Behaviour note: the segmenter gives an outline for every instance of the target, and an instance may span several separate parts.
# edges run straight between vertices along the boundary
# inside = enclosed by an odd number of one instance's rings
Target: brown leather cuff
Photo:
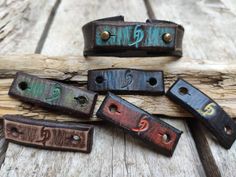
[[[113,17],[101,19],[90,22],[83,26],[84,44],[84,56],[117,56],[121,57],[140,56],[173,56],[182,57],[182,41],[184,33],[184,29],[182,26],[172,22],[166,21],[148,19],[146,23],[138,22],[124,22],[124,16],[117,16]]]

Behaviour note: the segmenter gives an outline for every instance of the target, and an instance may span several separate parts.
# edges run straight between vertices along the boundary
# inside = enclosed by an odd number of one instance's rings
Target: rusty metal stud
[[[170,33],[167,33],[163,34],[163,39],[165,43],[170,43],[172,40],[172,35]]]
[[[105,41],[109,39],[110,37],[110,33],[107,31],[103,31],[100,36],[101,36],[101,39]]]

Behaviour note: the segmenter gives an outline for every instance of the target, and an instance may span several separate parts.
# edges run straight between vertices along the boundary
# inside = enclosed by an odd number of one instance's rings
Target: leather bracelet
[[[184,28],[182,26],[172,22],[166,21],[147,19],[146,23],[138,22],[124,22],[124,16],[117,16],[113,17],[101,19],[90,22],[83,26],[84,44],[84,56],[117,56],[121,57],[142,56],[175,56],[179,57],[182,56],[182,41],[184,32]]]

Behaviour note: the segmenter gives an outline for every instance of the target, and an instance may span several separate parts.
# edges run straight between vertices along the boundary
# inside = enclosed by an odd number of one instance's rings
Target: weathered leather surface
[[[156,149],[158,152],[171,157],[182,133],[183,132],[179,130],[163,121],[159,118],[152,115],[139,108],[123,99],[111,93],[108,93],[102,104],[97,112],[97,116],[100,118],[110,122],[119,127],[124,129],[125,131],[134,136],[139,138]]]
[[[171,87],[167,92],[167,96],[187,110],[192,113],[195,118],[203,123],[212,133],[216,137],[219,142],[224,148],[229,149],[235,141],[236,137],[236,123],[229,116],[217,103],[202,92],[186,81],[182,79],[178,79]]]
[[[97,98],[97,94],[91,91],[85,90],[58,82],[41,78],[24,73],[18,72],[13,82],[9,91],[9,95],[17,98],[23,101],[47,108],[53,110],[72,115],[76,117],[83,118],[88,118],[92,115]]]
[[[92,150],[93,136],[93,126],[82,124],[66,123],[62,123],[53,121],[37,120],[28,118],[18,115],[4,115],[4,129],[5,139],[12,142],[29,146],[45,149],[61,150],[66,151],[64,150],[71,151],[79,151],[88,153]],[[77,139],[73,138],[76,137]]]
[[[97,55],[98,56],[117,56],[121,57],[138,56],[175,56],[179,57],[182,56],[182,42],[184,33],[184,29],[182,26],[172,22],[166,21],[157,20],[149,19],[145,23],[141,22],[124,22],[124,16],[118,16],[96,20],[88,23],[84,25],[82,29],[84,38],[84,55],[87,56]],[[164,33],[169,33],[173,35],[173,40],[169,43],[165,43],[162,38]],[[99,35],[105,30],[110,32],[111,36],[107,41],[103,41]]]
[[[116,69],[118,68],[114,69],[105,69],[89,70],[88,73],[88,89],[99,93],[104,94],[110,91],[117,94],[131,94],[154,95],[162,95],[165,93],[164,88],[165,90],[164,83],[164,75],[162,71],[152,70],[146,70],[134,69],[124,68]]]

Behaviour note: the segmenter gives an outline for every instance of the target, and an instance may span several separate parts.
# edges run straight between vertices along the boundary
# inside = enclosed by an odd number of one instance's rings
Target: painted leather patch
[[[148,144],[152,146],[165,155],[170,156],[172,155],[180,137],[182,132],[179,130],[166,123],[160,119],[151,115],[130,103],[115,95],[110,93],[108,93],[97,113],[97,116],[100,118],[110,122],[124,129],[129,133],[139,138]]]
[[[163,95],[164,93],[164,83],[163,72],[161,71],[150,71],[146,70],[128,69],[99,69],[97,70],[89,70],[88,73],[88,89],[96,92],[103,93],[107,93],[108,91],[112,91],[113,93],[124,94],[131,94],[154,95]]]
[[[154,25],[149,25],[145,24],[141,23],[143,24],[123,25],[102,25],[102,24],[96,27],[96,46],[118,46],[135,48],[156,47],[170,48],[174,48],[175,40],[174,38],[170,43],[166,43],[163,39],[163,35],[167,33],[168,33],[172,36],[175,36],[176,30],[175,32],[176,29],[172,27],[165,27]],[[100,36],[103,31],[109,31],[110,35],[110,37],[107,41],[102,40]]]
[[[73,151],[90,152],[92,148],[93,136],[93,127],[88,125],[65,123],[56,122],[41,120],[37,120],[26,118],[21,116],[6,115],[4,118],[4,126],[5,136],[6,140],[17,143],[26,145],[45,149],[64,150]]]
[[[93,112],[94,107],[97,98],[97,94],[93,92],[84,90],[71,86],[57,82],[49,80],[39,78],[35,76],[30,75],[23,73],[17,73],[16,77],[9,91],[9,95],[16,97],[21,100],[51,109],[57,110],[64,113],[71,114],[75,116],[89,118]]]
[[[107,56],[130,57],[137,57],[170,56],[174,56],[178,57],[182,56],[182,43],[184,32],[184,28],[180,25],[173,22],[153,19],[147,19],[146,22],[125,22],[123,16],[117,16],[113,17],[110,17],[89,22],[82,27],[83,34],[84,38],[84,56]]]
[[[167,96],[169,97],[191,113],[199,120],[203,122],[205,125],[212,133],[218,140],[219,142],[224,148],[229,149],[232,145],[236,138],[236,124],[222,108],[215,102],[205,94],[187,82],[179,78],[171,87],[167,92]]]

